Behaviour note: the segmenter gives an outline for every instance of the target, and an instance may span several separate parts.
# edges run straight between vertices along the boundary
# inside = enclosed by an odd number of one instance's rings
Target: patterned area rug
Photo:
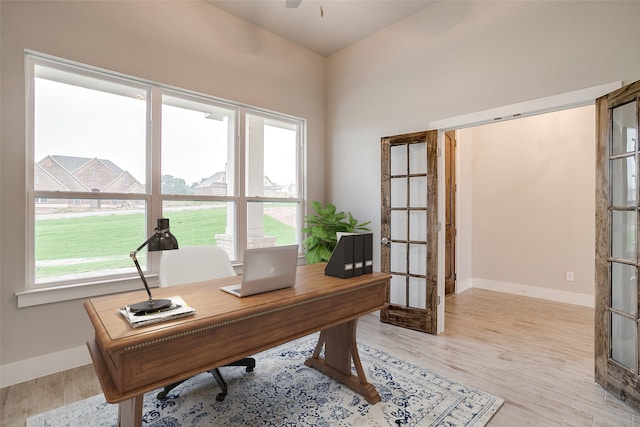
[[[367,426],[484,426],[503,403],[502,399],[444,378],[423,368],[410,364],[387,353],[359,344],[360,357],[368,379],[381,394],[381,402],[372,406],[359,395],[313,369],[307,367],[302,363],[311,356],[318,335],[312,335],[256,355],[257,366],[254,372],[248,374],[242,367],[226,367],[221,370],[229,386],[229,393],[223,403],[215,400],[219,390],[212,376],[208,373],[200,374],[174,389],[163,402],[156,399],[157,391],[145,394],[143,412],[143,425],[156,427],[165,426]],[[30,418],[26,422],[27,427],[62,426],[115,426],[117,422],[117,405],[107,404],[101,394]]]

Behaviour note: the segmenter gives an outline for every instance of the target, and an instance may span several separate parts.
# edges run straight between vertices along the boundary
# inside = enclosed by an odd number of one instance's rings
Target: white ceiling
[[[428,6],[433,0],[303,0],[297,8],[285,8],[285,0],[204,0],[208,3],[322,55],[328,56],[387,26]]]

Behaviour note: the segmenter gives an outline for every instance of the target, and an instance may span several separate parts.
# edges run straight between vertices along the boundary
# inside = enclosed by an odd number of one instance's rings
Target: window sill
[[[102,295],[132,291],[137,290],[143,290],[144,286],[138,276],[110,281],[98,282],[59,286],[45,288],[31,289],[16,293],[19,308],[28,307],[52,303],[81,299],[86,299]],[[157,276],[146,276],[151,287],[157,286]]]

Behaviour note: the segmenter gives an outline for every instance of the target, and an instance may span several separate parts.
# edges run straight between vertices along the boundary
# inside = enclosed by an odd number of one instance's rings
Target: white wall
[[[430,122],[600,85],[619,80],[630,82],[640,79],[640,62],[635,54],[637,50],[637,24],[640,14],[640,2],[495,2],[491,1],[473,2],[438,2],[330,57],[328,61],[327,131],[328,175],[331,179],[327,198],[344,210],[350,210],[359,219],[372,221],[374,234],[379,237],[380,207],[380,137],[427,129]],[[483,227],[474,221],[474,235],[462,244],[476,246],[476,227]],[[470,265],[458,266],[465,271],[476,272],[475,251]],[[464,220],[470,221],[476,213],[474,204],[472,214],[462,213]],[[470,158],[460,158],[461,167],[469,167]],[[566,289],[566,283],[543,282],[558,286]],[[580,252],[583,248],[575,246],[567,250]],[[575,290],[586,293],[585,286]],[[543,281],[536,278],[535,283],[539,286]],[[380,257],[377,250],[373,259]]]
[[[81,300],[17,309],[15,293],[25,289],[26,270],[25,131],[24,50],[28,49],[98,67],[307,119],[308,153],[310,159],[307,173],[309,198],[323,200],[325,191],[325,58],[236,18],[204,2],[195,1],[129,2],[101,1],[0,1],[1,77],[0,191],[1,217],[0,331],[2,338],[0,351],[1,385],[7,385],[7,375],[34,367],[54,370],[88,359],[84,344],[93,334]],[[59,355],[57,360],[46,359],[49,354]],[[57,367],[58,359],[65,359]]]

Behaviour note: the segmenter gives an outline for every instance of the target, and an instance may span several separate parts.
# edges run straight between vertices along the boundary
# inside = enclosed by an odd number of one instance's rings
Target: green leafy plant
[[[311,204],[316,213],[315,215],[306,215],[305,220],[307,227],[301,231],[308,234],[303,243],[306,249],[305,257],[308,264],[319,263],[317,262],[328,261],[337,243],[337,232],[349,232],[370,231],[367,227],[370,221],[359,223],[350,212],[337,212],[336,206],[330,203],[323,207],[322,204],[316,201],[312,201]]]

